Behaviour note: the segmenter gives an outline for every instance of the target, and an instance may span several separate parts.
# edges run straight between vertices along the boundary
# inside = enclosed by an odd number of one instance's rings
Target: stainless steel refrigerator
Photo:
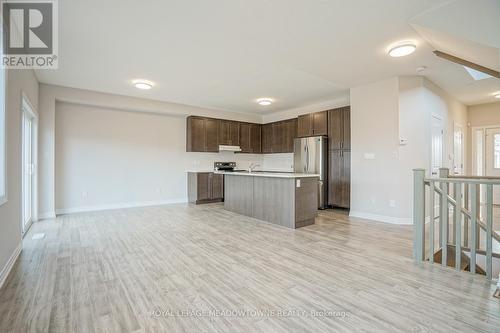
[[[328,188],[328,168],[327,170],[328,162],[327,158],[328,156],[328,151],[327,146],[328,142],[327,137],[321,136],[316,137],[300,138],[294,139],[294,171],[301,173],[319,174],[318,193],[318,209],[324,209],[327,207]]]

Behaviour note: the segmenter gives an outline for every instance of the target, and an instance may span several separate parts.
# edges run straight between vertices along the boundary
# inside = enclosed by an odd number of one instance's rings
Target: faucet
[[[256,163],[251,163],[248,169],[248,172],[251,172],[249,173],[253,172],[256,167],[260,166],[260,164]]]

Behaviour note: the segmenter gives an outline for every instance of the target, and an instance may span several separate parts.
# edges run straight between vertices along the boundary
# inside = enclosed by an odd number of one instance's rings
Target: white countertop
[[[311,177],[311,178],[321,176],[318,174],[293,173],[292,172],[288,173],[284,172],[266,172],[258,171],[250,173],[248,172],[230,172],[218,171],[214,171],[214,173],[227,175],[244,176],[264,177],[285,178],[307,178]]]

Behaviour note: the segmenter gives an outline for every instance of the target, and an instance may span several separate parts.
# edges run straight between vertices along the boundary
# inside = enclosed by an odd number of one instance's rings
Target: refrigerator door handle
[[[307,143],[306,146],[306,173],[309,173],[309,148]]]

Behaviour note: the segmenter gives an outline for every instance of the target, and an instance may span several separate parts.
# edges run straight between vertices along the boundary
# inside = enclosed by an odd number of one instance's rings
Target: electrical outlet
[[[389,200],[389,206],[394,208],[395,206],[396,208],[396,201],[394,200]]]
[[[88,192],[87,191],[83,191],[82,194],[82,198],[85,199],[88,197]]]

